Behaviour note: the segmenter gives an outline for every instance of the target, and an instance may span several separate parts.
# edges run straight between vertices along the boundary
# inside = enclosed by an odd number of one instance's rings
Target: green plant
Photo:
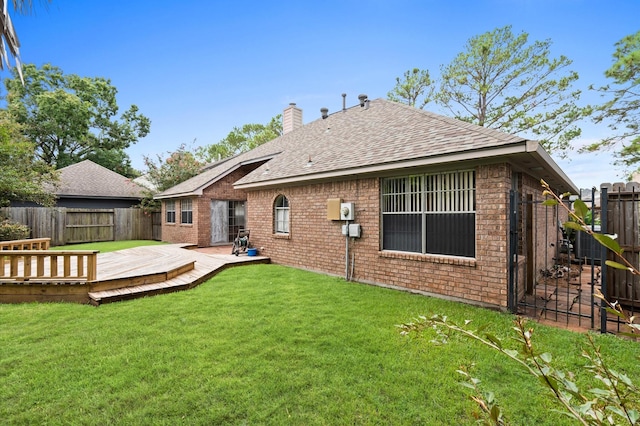
[[[30,234],[30,228],[27,226],[13,221],[7,218],[5,218],[0,220],[0,241],[22,240],[28,238]]]
[[[587,349],[583,350],[582,356],[590,362],[582,368],[591,374],[601,385],[584,391],[578,385],[574,374],[555,368],[552,363],[553,357],[550,352],[538,353],[532,341],[533,329],[527,327],[525,319],[516,317],[514,329],[516,333],[515,341],[520,345],[518,349],[508,348],[501,339],[483,329],[471,330],[468,321],[460,325],[443,316],[435,315],[429,318],[422,316],[412,322],[400,325],[401,333],[405,335],[423,332],[426,328],[435,330],[437,337],[435,341],[446,344],[451,338],[453,332],[472,339],[496,351],[522,367],[526,371],[540,381],[562,405],[565,414],[584,425],[614,425],[623,424],[636,425],[640,419],[640,405],[639,390],[628,376],[610,368],[605,361],[600,349],[589,334]],[[462,367],[457,371],[466,378],[465,385],[475,391],[471,398],[477,403],[485,417],[485,424],[505,425],[502,411],[497,404],[493,393],[482,391],[479,386],[480,380],[472,376],[468,367]]]
[[[450,321],[444,316],[436,315],[429,318],[422,316],[416,320],[401,325],[402,334],[421,333],[428,328],[436,331],[438,343],[446,343],[450,338],[451,333],[456,333],[470,338],[501,354],[518,364],[542,383],[562,406],[565,414],[584,425],[613,425],[622,424],[635,425],[640,422],[640,391],[628,376],[611,368],[591,335],[588,335],[588,343],[581,355],[590,363],[580,368],[601,385],[584,391],[574,379],[575,375],[555,368],[552,364],[553,355],[549,352],[537,353],[532,340],[533,329],[527,328],[525,320],[519,317],[515,321],[516,340],[519,344],[519,350],[507,348],[501,339],[483,329],[470,330],[468,320],[462,326]],[[640,275],[640,271],[623,256],[623,250],[613,236],[593,232],[587,222],[591,221],[591,212],[582,200],[575,200],[572,211],[562,201],[568,194],[556,195],[546,182],[542,180],[543,194],[548,197],[543,204],[547,206],[560,206],[568,212],[568,219],[562,226],[568,231],[588,233],[599,243],[614,253],[622,262],[607,260],[606,265],[619,269],[627,270],[636,275]],[[466,378],[465,385],[474,391],[472,398],[478,405],[484,416],[483,420],[486,424],[505,425],[503,414],[495,399],[494,393],[480,390],[480,380],[472,376],[468,367],[464,367],[457,371]],[[616,301],[610,302],[596,289],[594,296],[602,300],[606,311],[615,315],[624,321],[630,331],[622,334],[635,339],[639,338],[640,324],[635,323],[635,317],[628,315]]]

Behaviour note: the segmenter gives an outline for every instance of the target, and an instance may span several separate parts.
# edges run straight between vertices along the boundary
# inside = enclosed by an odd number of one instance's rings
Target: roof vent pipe
[[[322,119],[326,119],[328,116],[328,108],[324,107],[320,109],[321,113]]]
[[[365,106],[365,101],[367,100],[368,96],[365,94],[360,94],[358,97],[358,98],[360,102],[360,106],[363,107]]]
[[[346,111],[346,98],[347,94],[346,93],[342,93],[342,95],[341,95],[343,99],[343,109],[342,107],[343,112]]]
[[[365,110],[368,110],[369,108],[370,101],[371,100],[367,99],[366,98],[364,106]]]

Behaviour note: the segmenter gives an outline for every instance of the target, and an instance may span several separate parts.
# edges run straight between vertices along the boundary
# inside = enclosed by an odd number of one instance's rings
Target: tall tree
[[[252,149],[281,135],[282,133],[282,115],[280,114],[272,118],[268,124],[246,124],[241,127],[234,127],[232,131],[223,139],[217,143],[201,147],[196,150],[196,156],[206,162],[211,162],[226,158]]]
[[[41,161],[34,159],[34,146],[22,136],[20,126],[11,120],[4,111],[0,111],[0,162],[2,166],[0,174],[0,206],[7,206],[13,201],[29,201],[48,206],[55,204],[55,196],[52,192],[53,186],[57,181],[57,176],[53,168]]]
[[[626,166],[633,166],[637,167],[640,162],[640,30],[634,34],[628,35],[616,43],[613,55],[613,65],[605,71],[605,76],[613,80],[612,83],[598,89],[607,100],[597,107],[594,117],[594,123],[607,122],[613,135],[600,141],[584,148],[588,151],[594,151],[604,148],[608,148],[620,142],[624,144],[617,154],[620,163]]]
[[[129,178],[135,178],[141,175],[140,173],[132,167],[131,160],[128,154],[122,149],[98,149],[86,155],[85,159],[91,160],[95,163],[122,175]]]
[[[581,92],[572,88],[572,84],[579,78],[578,73],[567,69],[573,62],[564,56],[550,58],[551,40],[528,42],[528,33],[513,35],[510,25],[471,38],[467,43],[465,51],[457,55],[449,65],[441,67],[441,85],[436,97],[437,102],[458,119],[539,140],[548,151],[563,155],[570,146],[570,142],[582,133],[576,123],[590,113],[590,109],[577,106]]]
[[[23,65],[24,85],[20,80],[14,70],[14,78],[6,79],[5,83],[7,90],[7,109],[17,122],[22,123],[25,136],[35,144],[37,157],[48,164],[60,168],[83,160],[90,154],[101,150],[124,149],[149,133],[151,120],[139,113],[138,107],[133,105],[118,117],[118,106],[116,100],[117,90],[108,79],[97,77],[82,77],[72,74],[66,75],[57,67],[47,64],[38,70],[34,64]]]
[[[387,96],[389,100],[405,104],[422,109],[433,100],[433,94],[434,92],[431,79],[428,70],[422,70],[414,68],[405,72],[403,78],[396,77],[396,84],[392,91],[388,92]],[[418,106],[418,101],[420,101]]]
[[[192,152],[188,150],[186,145],[182,144],[175,152],[169,152],[166,158],[162,155],[157,155],[155,159],[144,155],[144,162],[147,169],[146,177],[154,185],[159,193],[174,186],[200,173],[204,163],[198,160]]]

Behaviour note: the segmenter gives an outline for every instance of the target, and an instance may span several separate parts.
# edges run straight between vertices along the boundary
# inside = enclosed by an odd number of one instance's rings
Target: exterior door
[[[210,244],[213,245],[227,244],[229,241],[229,216],[228,201],[224,200],[211,200],[211,215],[210,219],[211,223],[211,239]]]
[[[245,228],[245,201],[228,201],[228,211],[229,209],[228,218],[228,225],[230,241],[233,241],[237,236],[239,231]]]

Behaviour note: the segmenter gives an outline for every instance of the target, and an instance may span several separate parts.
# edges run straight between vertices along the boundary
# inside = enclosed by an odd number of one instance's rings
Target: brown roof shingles
[[[368,108],[357,106],[333,113],[325,119],[320,118],[210,169],[158,195],[158,198],[194,195],[244,163],[261,158],[270,158],[267,162],[238,181],[236,185],[264,185],[284,179],[293,180],[307,180],[323,174],[355,174],[360,169],[383,165],[400,168],[409,161],[424,159],[432,159],[460,153],[469,153],[498,149],[512,145],[524,145],[528,142],[520,137],[446,117],[398,103],[382,99],[371,100]],[[308,164],[310,158],[313,164]]]
[[[455,153],[478,150],[523,142],[522,138],[445,117],[387,100],[378,99],[370,102],[369,109],[358,106],[332,114],[326,120],[319,119],[292,133],[283,136],[295,137],[295,148],[285,150],[268,163],[269,173],[264,173],[266,165],[240,180],[238,184],[245,184],[319,173],[355,169],[389,163],[400,163],[406,161]],[[310,157],[314,165],[304,167]]]
[[[60,177],[55,193],[59,196],[114,198],[142,198],[144,188],[125,177],[93,162],[89,160],[84,161],[59,169]]]

